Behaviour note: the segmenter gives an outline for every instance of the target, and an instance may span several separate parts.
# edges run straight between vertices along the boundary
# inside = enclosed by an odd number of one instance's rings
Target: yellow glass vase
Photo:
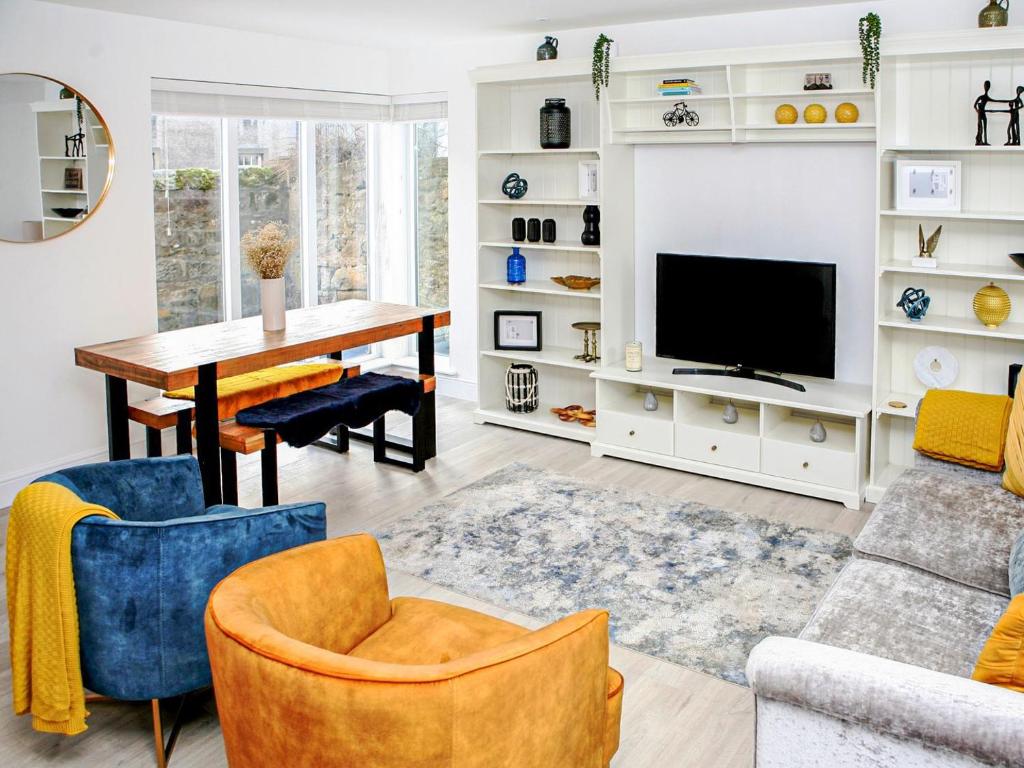
[[[840,104],[836,107],[835,116],[838,123],[856,123],[859,118],[859,109],[854,103],[845,102]]]
[[[804,112],[804,118],[806,123],[813,124],[818,124],[825,123],[827,119],[827,110],[820,104],[815,103],[807,106]]]
[[[782,104],[775,110],[775,119],[778,124],[796,124],[798,117],[798,112],[795,106],[788,104]]]
[[[973,299],[973,308],[978,320],[988,328],[996,328],[1008,318],[1011,310],[1011,301],[1009,295],[1001,288],[992,283],[978,290]]]

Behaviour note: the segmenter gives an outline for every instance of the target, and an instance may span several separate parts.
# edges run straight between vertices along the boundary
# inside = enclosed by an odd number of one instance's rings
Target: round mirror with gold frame
[[[55,238],[74,230],[100,207],[108,191],[113,175],[115,152],[107,126],[99,112],[90,101],[65,83],[44,76],[26,73],[0,73],[0,240],[12,242],[33,242]]]

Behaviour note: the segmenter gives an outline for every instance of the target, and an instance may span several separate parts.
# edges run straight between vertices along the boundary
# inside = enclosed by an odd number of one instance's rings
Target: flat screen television
[[[834,379],[836,332],[836,264],[661,253],[657,254],[656,325],[656,355],[660,357]]]

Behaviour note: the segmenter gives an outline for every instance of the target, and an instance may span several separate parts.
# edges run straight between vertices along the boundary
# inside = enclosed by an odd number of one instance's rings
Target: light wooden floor
[[[814,527],[855,535],[866,520],[868,508],[856,513],[837,504],[609,458],[592,459],[587,445],[497,427],[472,424],[470,403],[440,398],[438,413],[439,456],[418,476],[400,469],[373,466],[369,446],[355,443],[347,456],[313,448],[300,450],[281,447],[281,500],[325,500],[328,505],[328,536],[370,529],[407,514],[514,461],[608,484],[641,487],[650,492]],[[747,689],[622,648],[612,647],[611,661],[626,677],[621,747],[613,763],[614,768],[749,768],[753,761],[753,698]],[[9,656],[5,605],[0,622],[0,765],[24,768],[43,766],[148,766],[152,764],[149,704],[93,704],[88,732],[73,738],[35,733],[27,719],[11,715]],[[213,702],[205,701],[183,731],[171,763],[174,768],[214,768],[226,765]],[[423,596],[460,604],[533,627],[538,622],[447,590],[406,574],[389,572],[392,593]],[[239,466],[241,504],[259,506],[258,462],[250,460]],[[0,523],[6,529],[6,510]]]

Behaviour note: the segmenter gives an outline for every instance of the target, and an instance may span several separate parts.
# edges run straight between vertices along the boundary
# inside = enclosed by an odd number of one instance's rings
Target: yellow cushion
[[[991,471],[998,471],[1003,469],[1007,425],[1013,401],[1009,397],[951,390],[933,390],[926,392],[919,412],[913,448],[923,454],[933,458]]]
[[[278,397],[282,397],[336,382],[342,377],[345,368],[339,363],[316,363],[273,367],[218,380],[218,408],[220,420],[231,418],[240,410]],[[188,387],[163,393],[166,397],[178,399],[195,400],[194,387]]]
[[[1024,496],[1024,375],[1018,381],[1008,426],[1005,449],[1005,462],[1006,468],[1003,477],[1003,488],[1019,496]]]
[[[977,661],[972,679],[1017,691],[1024,692],[1024,593],[1013,598],[1004,614],[996,624]]]

